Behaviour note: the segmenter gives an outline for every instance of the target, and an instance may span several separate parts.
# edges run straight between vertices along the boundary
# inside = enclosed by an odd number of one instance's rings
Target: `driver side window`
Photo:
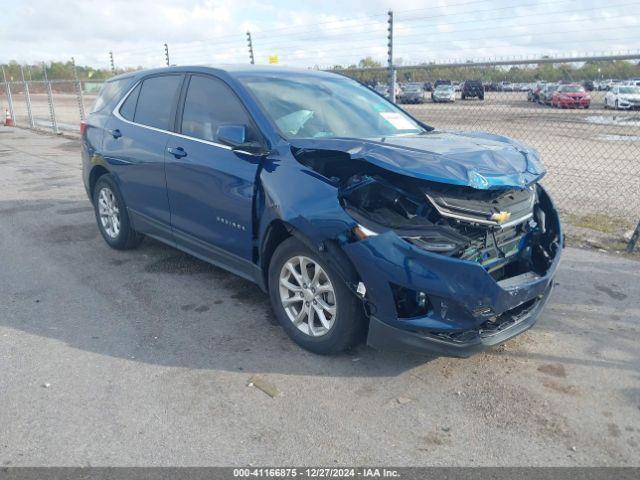
[[[193,75],[190,80],[185,100],[181,125],[181,133],[187,136],[218,143],[217,132],[218,127],[225,124],[238,124],[247,126],[247,141],[258,141],[257,136],[247,113],[234,92],[222,81],[214,78],[197,75]]]

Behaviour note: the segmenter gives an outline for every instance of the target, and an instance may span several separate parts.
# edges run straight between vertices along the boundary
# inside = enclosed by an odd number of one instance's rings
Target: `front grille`
[[[427,194],[427,197],[442,216],[474,223],[498,225],[498,221],[491,218],[496,214],[507,211],[510,216],[507,223],[517,223],[531,216],[536,195],[534,188],[530,187],[522,190],[496,191],[485,191],[463,188],[453,189]]]
[[[540,298],[534,298],[513,309],[506,311],[494,318],[489,320],[482,324],[479,330],[480,337],[484,338],[498,333],[516,324],[529,315],[536,305]]]

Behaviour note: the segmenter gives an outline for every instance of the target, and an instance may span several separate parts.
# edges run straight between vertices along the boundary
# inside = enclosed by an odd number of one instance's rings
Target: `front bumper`
[[[590,105],[590,100],[584,99],[579,99],[575,100],[569,99],[560,99],[556,103],[562,108],[588,108]]]
[[[630,109],[628,110],[635,109],[640,109],[640,101],[639,101],[618,100],[618,108],[623,109]]]
[[[441,355],[464,357],[478,351],[503,342],[523,332],[533,325],[548,300],[561,255],[562,232],[557,213],[553,207],[553,215],[547,215],[558,240],[549,265],[544,273],[539,275],[528,272],[498,281],[478,263],[429,252],[413,245],[389,231],[342,247],[357,270],[367,290],[370,318],[368,344],[375,348],[384,349],[400,348],[404,350]],[[398,318],[392,284],[426,294],[430,305],[429,311],[422,317]]]
[[[456,336],[440,335],[426,332],[410,331],[394,327],[373,316],[370,319],[367,344],[375,349],[384,350],[399,350],[416,353],[463,358],[505,342],[529,329],[534,325],[547,302],[553,287],[553,282],[551,282],[544,294],[533,300],[530,307],[513,313],[509,312],[503,313],[505,326],[498,329],[485,331],[481,329],[464,332]]]

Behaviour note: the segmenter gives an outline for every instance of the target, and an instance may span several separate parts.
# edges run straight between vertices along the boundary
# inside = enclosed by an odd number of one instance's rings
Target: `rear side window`
[[[241,124],[247,126],[247,141],[257,140],[255,131],[251,126],[251,121],[242,104],[233,91],[222,81],[211,77],[193,76],[190,81],[185,101],[182,119],[181,133],[192,137],[215,142],[217,141],[217,130],[220,125],[227,124]]]
[[[169,130],[171,115],[176,98],[181,85],[182,79],[182,75],[169,75],[165,76],[152,77],[144,80],[140,89],[135,110],[134,122],[164,130]]]
[[[95,103],[91,112],[97,112],[101,110],[112,101],[116,99],[120,99],[131,80],[131,78],[123,78],[125,79],[114,80],[105,82],[101,88]]]
[[[135,89],[131,92],[125,101],[122,105],[120,109],[120,113],[122,117],[130,121],[134,120],[135,111],[138,98],[141,87],[139,83]]]

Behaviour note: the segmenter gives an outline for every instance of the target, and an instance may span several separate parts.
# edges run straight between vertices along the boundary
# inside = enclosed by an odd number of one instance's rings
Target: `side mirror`
[[[228,145],[232,147],[236,147],[245,144],[246,140],[246,126],[237,124],[228,124],[219,126],[217,130],[217,138],[220,142]]]

